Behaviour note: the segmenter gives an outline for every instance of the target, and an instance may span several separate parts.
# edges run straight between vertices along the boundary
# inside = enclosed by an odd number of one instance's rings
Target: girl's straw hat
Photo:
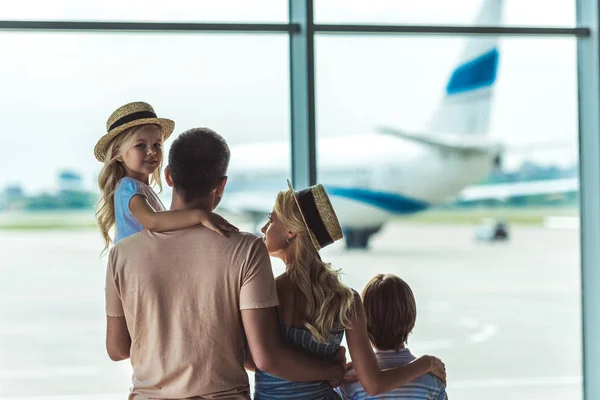
[[[99,140],[94,149],[95,156],[100,162],[104,162],[107,149],[111,141],[120,133],[129,128],[140,125],[151,124],[159,125],[163,132],[163,140],[166,140],[172,133],[174,129],[174,121],[162,118],[158,118],[153,108],[148,103],[142,102],[133,102],[120,107],[110,115],[107,121],[107,133]]]

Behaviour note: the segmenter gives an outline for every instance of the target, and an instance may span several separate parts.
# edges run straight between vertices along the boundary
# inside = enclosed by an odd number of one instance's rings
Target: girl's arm
[[[188,210],[163,211],[157,212],[152,208],[145,197],[141,195],[135,195],[130,199],[129,207],[133,216],[145,229],[153,231],[160,232],[181,229],[201,224],[227,238],[227,232],[235,232],[239,230],[223,218],[217,214],[203,210],[196,209]]]
[[[368,336],[364,308],[359,296],[355,296],[355,302],[357,313],[357,317],[351,329],[346,329],[347,342],[353,362],[353,366],[359,381],[369,395],[374,396],[389,391],[405,384],[425,374],[430,372],[439,377],[445,384],[445,370],[442,362],[437,358],[430,356],[424,356],[407,365],[381,371]]]

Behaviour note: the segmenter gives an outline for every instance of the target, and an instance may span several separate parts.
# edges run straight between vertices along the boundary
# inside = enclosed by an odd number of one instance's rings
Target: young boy
[[[416,320],[416,302],[411,289],[406,282],[394,275],[388,274],[378,274],[369,281],[362,293],[368,332],[371,342],[375,350],[380,367],[384,369],[405,365],[416,359],[405,346],[409,335],[414,327]],[[359,400],[381,398],[392,399],[399,399],[448,400],[443,382],[429,373],[407,384],[382,395],[371,397],[358,382],[344,383],[338,388],[344,399]]]

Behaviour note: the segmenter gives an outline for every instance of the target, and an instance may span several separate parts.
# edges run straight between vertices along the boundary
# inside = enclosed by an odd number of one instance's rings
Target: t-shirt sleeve
[[[147,198],[147,196],[141,189],[134,179],[123,178],[120,182],[115,193],[116,212],[118,210],[131,214],[129,206],[131,200],[134,195],[141,195]]]
[[[260,238],[256,238],[250,247],[242,270],[242,277],[240,293],[240,310],[247,309],[255,309],[279,306],[275,281],[269,256],[266,247]]]
[[[116,264],[115,262],[116,258],[116,254],[113,247],[110,252],[109,259],[106,271],[105,298],[106,312],[107,316],[114,317],[124,317],[124,312],[122,303],[114,273]]]

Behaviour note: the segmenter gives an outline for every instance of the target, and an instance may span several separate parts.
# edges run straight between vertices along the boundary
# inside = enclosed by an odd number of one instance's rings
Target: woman
[[[288,180],[289,190],[278,194],[273,211],[269,216],[269,220],[262,229],[266,246],[271,256],[283,259],[287,270],[276,279],[279,302],[280,332],[286,340],[319,356],[333,358],[337,352],[345,331],[348,347],[358,379],[370,396],[389,391],[429,372],[439,377],[445,382],[445,366],[439,359],[425,355],[409,365],[384,371],[380,370],[368,337],[363,305],[358,294],[340,282],[338,271],[331,269],[330,265],[322,261],[319,254],[320,249],[343,237],[339,222],[323,186],[321,184],[295,192]],[[255,376],[255,400],[288,397],[296,399],[332,399],[338,396],[328,382],[290,382],[257,370]]]

